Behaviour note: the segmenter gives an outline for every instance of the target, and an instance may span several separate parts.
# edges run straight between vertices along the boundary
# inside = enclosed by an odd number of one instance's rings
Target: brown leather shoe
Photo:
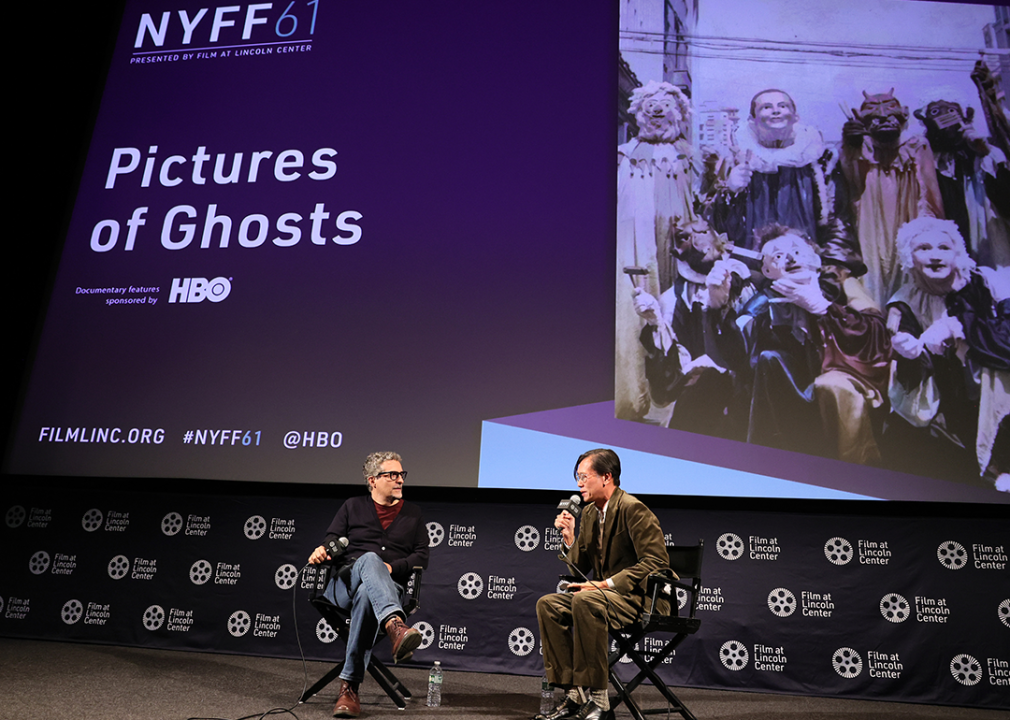
[[[360,704],[356,688],[346,681],[342,679],[337,701],[333,710],[333,716],[341,718],[356,718],[360,713]]]
[[[399,616],[393,616],[386,624],[385,628],[391,642],[394,664],[410,658],[414,650],[420,645],[422,638],[420,632],[407,626]]]

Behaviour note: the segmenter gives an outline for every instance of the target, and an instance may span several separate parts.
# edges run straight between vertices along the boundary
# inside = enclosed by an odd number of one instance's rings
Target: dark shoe
[[[605,711],[591,699],[582,706],[574,717],[575,720],[604,720],[610,711]]]
[[[342,680],[337,701],[333,710],[333,716],[343,718],[356,718],[360,713],[360,704],[356,688],[346,681]]]
[[[408,627],[399,616],[395,616],[386,623],[386,631],[391,643],[394,664],[409,659],[416,648],[421,644],[422,636],[418,630]]]
[[[579,704],[567,697],[565,697],[563,701],[553,710],[546,714],[538,714],[533,720],[563,720],[567,718],[574,718],[581,708]]]

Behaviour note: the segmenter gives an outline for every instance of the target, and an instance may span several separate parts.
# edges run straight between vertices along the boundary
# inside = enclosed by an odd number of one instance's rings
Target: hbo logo
[[[219,302],[227,298],[231,290],[231,284],[230,279],[223,277],[218,277],[208,281],[206,278],[173,278],[168,301],[170,303],[197,303],[207,299],[213,302]]]

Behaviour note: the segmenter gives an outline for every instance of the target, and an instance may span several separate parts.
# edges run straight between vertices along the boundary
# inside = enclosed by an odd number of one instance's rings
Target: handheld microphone
[[[330,560],[335,560],[342,556],[348,547],[349,542],[346,537],[340,537],[327,541],[326,548],[327,555]]]
[[[582,511],[581,504],[581,496],[578,494],[574,494],[569,498],[562,500],[557,507],[557,510],[566,511],[575,518],[579,517]]]

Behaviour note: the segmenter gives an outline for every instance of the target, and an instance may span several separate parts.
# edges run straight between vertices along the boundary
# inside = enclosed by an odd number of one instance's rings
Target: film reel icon
[[[688,601],[689,597],[689,593],[685,590],[681,588],[677,588],[676,592],[678,608],[682,610],[686,605]]]
[[[958,570],[963,568],[967,563],[967,554],[965,548],[959,543],[955,541],[946,541],[939,546],[937,550],[937,557],[940,563],[946,568],[952,570]]]
[[[108,573],[111,578],[115,580],[121,579],[128,574],[130,567],[130,563],[127,557],[123,555],[117,555],[111,559],[108,565]]]
[[[508,641],[509,649],[514,655],[522,657],[529,655],[536,646],[536,640],[534,635],[528,628],[522,627],[516,627],[510,632]]]
[[[833,537],[826,542],[824,549],[825,555],[830,562],[837,565],[844,565],[850,562],[853,558],[854,554],[852,544],[844,538],[838,537]]]
[[[444,529],[438,522],[430,522],[426,524],[426,528],[429,538],[429,547],[436,547],[442,543],[445,536]]]
[[[743,669],[749,664],[749,653],[745,645],[737,641],[728,641],[721,646],[719,653],[720,660],[724,667],[732,671],[738,671]]]
[[[98,508],[92,508],[86,512],[82,518],[82,526],[85,531],[89,532],[93,532],[97,530],[101,527],[103,520],[103,514]]]
[[[44,574],[50,565],[50,555],[45,551],[38,551],[32,555],[29,562],[29,569],[32,574],[37,575]]]
[[[164,609],[158,605],[151,605],[144,612],[142,621],[145,628],[150,631],[156,631],[162,627],[166,618]]]
[[[5,516],[5,523],[8,528],[17,528],[25,521],[27,514],[24,507],[19,505],[15,505],[8,510]]]
[[[767,601],[768,606],[772,613],[780,617],[787,617],[793,614],[797,608],[797,604],[795,596],[792,592],[785,588],[776,588],[770,592]]]
[[[205,584],[210,580],[212,572],[212,566],[207,560],[198,560],[191,566],[189,574],[191,580],[194,584],[201,585]]]
[[[267,524],[265,520],[262,516],[256,515],[248,518],[244,525],[243,531],[246,537],[251,540],[256,540],[261,538],[266,532]]]
[[[540,534],[538,530],[531,525],[526,525],[519,528],[515,534],[515,543],[518,549],[524,552],[529,552],[534,550],[539,546],[540,540]]]
[[[618,661],[619,663],[623,664],[627,664],[633,661],[627,654],[622,654]],[[616,641],[612,640],[611,639],[609,652],[612,653],[616,652],[618,648]],[[635,650],[638,651],[640,646],[636,643],[634,647]]]
[[[832,665],[836,673],[842,677],[850,679],[856,677],[861,673],[863,665],[861,657],[854,649],[847,647],[842,647],[835,651],[832,657]]]
[[[481,595],[483,591],[483,580],[478,574],[470,572],[461,576],[457,584],[457,588],[460,595],[466,600],[471,600],[475,599]]]
[[[240,610],[232,613],[228,620],[228,630],[231,635],[235,637],[241,637],[247,633],[251,626],[251,617],[246,611]]]
[[[970,686],[976,685],[980,682],[982,675],[980,662],[970,655],[964,654],[959,654],[952,659],[950,666],[951,673],[955,680],[963,685]]]
[[[83,615],[84,608],[82,603],[76,599],[71,599],[62,606],[61,613],[61,618],[64,623],[68,625],[72,625],[78,622]]]
[[[326,620],[321,618],[316,625],[315,631],[317,639],[324,643],[332,643],[338,638],[338,634]]]
[[[716,543],[717,553],[723,558],[727,560],[734,560],[738,559],[743,555],[744,545],[741,538],[737,535],[733,533],[725,533],[719,537]]]
[[[165,536],[173,536],[180,532],[183,526],[183,517],[177,512],[170,512],[164,516],[161,522],[161,530]]]
[[[421,621],[412,626],[422,635],[422,640],[417,649],[418,650],[423,650],[430,646],[434,642],[435,634],[433,626],[427,622]]]
[[[891,593],[884,596],[880,602],[880,611],[884,618],[893,623],[902,623],[910,617],[910,607],[907,600],[902,595],[895,593]]]
[[[292,564],[286,564],[279,567],[275,572],[274,580],[277,587],[286,590],[292,588],[297,581],[298,573],[298,569]]]

